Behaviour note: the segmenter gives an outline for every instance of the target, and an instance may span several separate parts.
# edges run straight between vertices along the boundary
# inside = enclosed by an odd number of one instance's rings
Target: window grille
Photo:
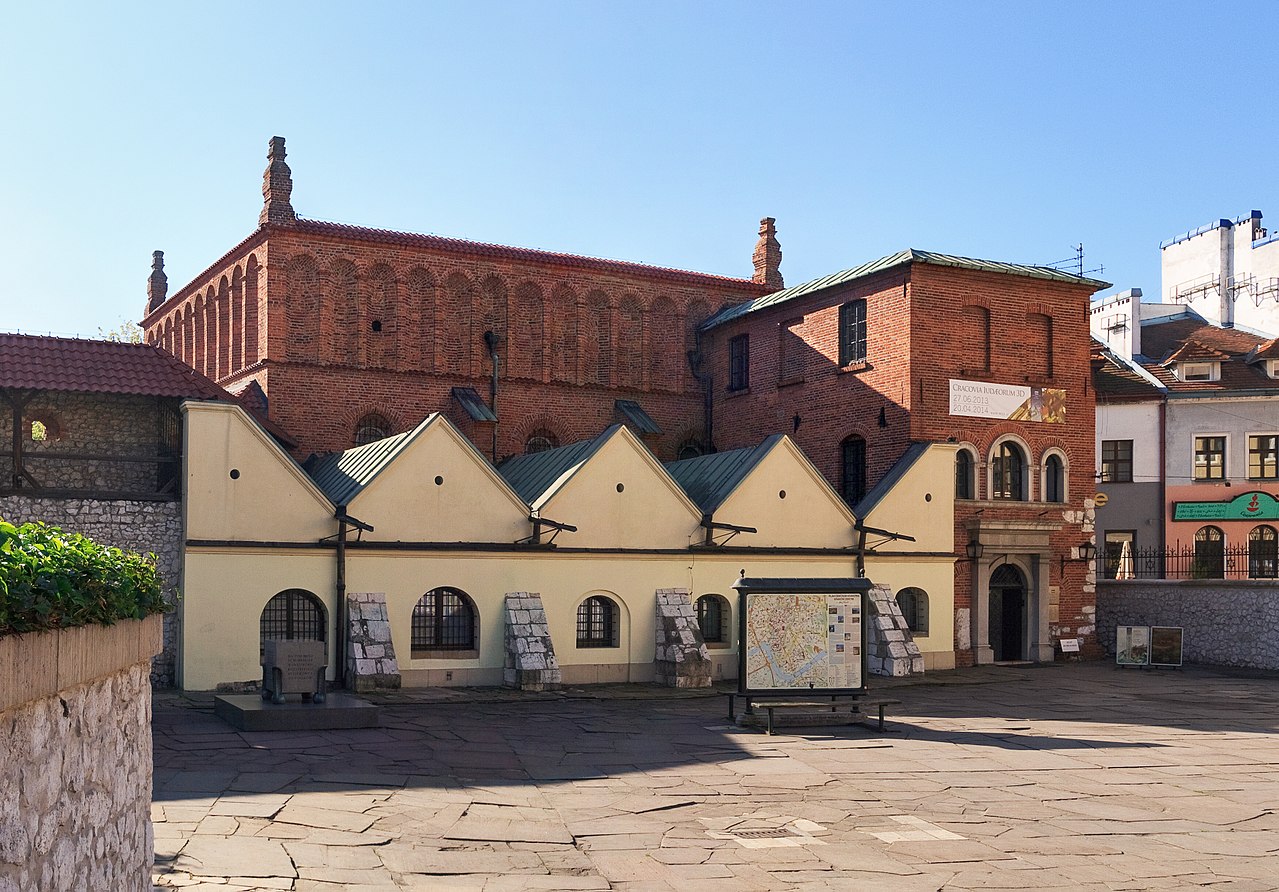
[[[749,388],[749,334],[744,334],[729,339],[729,390],[744,390]]]
[[[289,589],[276,594],[265,606],[260,617],[260,640],[326,640],[326,624],[324,607],[318,598],[308,591],[300,589]]]
[[[839,312],[839,361],[841,368],[857,362],[865,362],[867,355],[867,308],[865,299],[848,302],[842,305]]]
[[[1276,578],[1279,574],[1279,534],[1273,526],[1262,525],[1253,528],[1249,533],[1248,554],[1249,578]]]
[[[391,435],[392,431],[392,426],[388,420],[379,414],[368,414],[361,418],[357,423],[354,446],[360,446],[383,439]]]
[[[713,594],[700,596],[696,603],[697,618],[704,642],[709,643],[726,643],[728,637],[726,633],[728,614],[726,607],[726,601],[721,597]]]
[[[558,439],[553,432],[545,429],[537,429],[528,438],[525,445],[525,454],[532,454],[553,449],[559,446]]]
[[[577,612],[577,646],[582,648],[595,647],[616,647],[616,606],[610,599],[600,596],[592,596],[584,600],[579,606]]]
[[[915,635],[928,636],[928,596],[924,590],[914,587],[908,587],[900,590],[896,595],[896,599],[908,627]]]
[[[470,598],[461,590],[441,586],[428,592],[415,605],[411,620],[411,649],[415,651],[430,650],[475,650],[475,610]]]
[[[841,444],[842,484],[842,496],[850,506],[855,505],[864,497],[866,490],[866,442],[862,437],[854,435],[845,439]]]

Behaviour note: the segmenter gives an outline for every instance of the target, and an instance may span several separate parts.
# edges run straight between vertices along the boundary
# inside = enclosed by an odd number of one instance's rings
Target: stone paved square
[[[1279,886],[1279,692],[1274,676],[1192,668],[1159,672],[1125,671],[1103,664],[1039,665],[939,672],[904,684],[875,680],[900,700],[883,735],[864,725],[792,729],[771,737],[726,723],[723,697],[640,686],[611,686],[549,694],[431,689],[384,697],[383,728],[314,733],[234,733],[211,713],[209,698],[158,693],[154,709],[156,888],[321,892],[390,890],[780,890],[1157,889],[1273,890]]]

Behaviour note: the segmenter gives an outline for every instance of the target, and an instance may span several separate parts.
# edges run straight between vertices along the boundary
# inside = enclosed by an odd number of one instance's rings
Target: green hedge
[[[153,554],[145,556],[96,543],[84,536],[41,523],[15,525],[0,519],[0,636],[92,624],[110,625],[121,619],[139,619],[166,609]]]

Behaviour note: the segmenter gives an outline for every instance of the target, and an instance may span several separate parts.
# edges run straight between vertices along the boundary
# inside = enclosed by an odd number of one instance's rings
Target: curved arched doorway
[[[1026,659],[1026,639],[1028,594],[1025,576],[1018,568],[1010,564],[1003,564],[994,570],[990,579],[989,639],[995,662]]]

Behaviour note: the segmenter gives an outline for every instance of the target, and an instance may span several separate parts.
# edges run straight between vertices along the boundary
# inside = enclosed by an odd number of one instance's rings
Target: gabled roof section
[[[307,473],[334,504],[340,506],[346,506],[364,489],[439,416],[431,414],[412,430],[347,450],[319,457],[306,466]]]
[[[1156,378],[1139,365],[1113,352],[1094,340],[1090,356],[1094,389],[1098,396],[1105,399],[1157,399],[1162,397],[1166,389]]]
[[[865,495],[853,509],[854,515],[858,518],[866,518],[893,488],[924,455],[931,444],[927,442],[917,442],[911,444],[883,478]]]
[[[1265,360],[1275,359],[1279,359],[1279,339],[1271,339],[1259,345],[1246,355],[1245,360],[1249,363],[1253,363]]]
[[[632,400],[618,399],[615,403],[615,409],[622,417],[626,423],[641,435],[660,435],[663,431],[656,422],[642,407],[637,401]]]
[[[1175,363],[1194,362],[1220,362],[1230,359],[1230,354],[1212,348],[1193,339],[1188,339],[1165,358],[1161,364],[1167,366]]]
[[[704,514],[713,514],[778,442],[782,439],[783,435],[778,434],[769,437],[757,446],[726,451],[673,462],[665,463],[666,470]]]
[[[907,249],[855,267],[739,304],[724,308],[702,324],[701,329],[706,330],[755,312],[834,287],[849,284],[868,277],[914,263],[924,263],[983,272],[1019,276],[1092,286],[1095,291],[1111,287],[1111,283],[1075,275],[1050,267],[998,262],[912,249]]]
[[[149,344],[12,334],[0,334],[0,386],[86,393],[102,393],[235,401],[234,397],[210,379],[192,369],[164,350]]]
[[[507,460],[497,469],[498,473],[525,503],[533,504],[561,486],[623,426],[614,424],[595,438],[536,453],[516,456]]]
[[[698,285],[712,284],[762,293],[769,288],[751,280],[629,262],[478,242],[435,235],[418,234],[299,218],[285,230],[349,240],[357,240],[470,254],[481,257],[540,262],[594,271],[627,275],[640,275],[650,278]]]

